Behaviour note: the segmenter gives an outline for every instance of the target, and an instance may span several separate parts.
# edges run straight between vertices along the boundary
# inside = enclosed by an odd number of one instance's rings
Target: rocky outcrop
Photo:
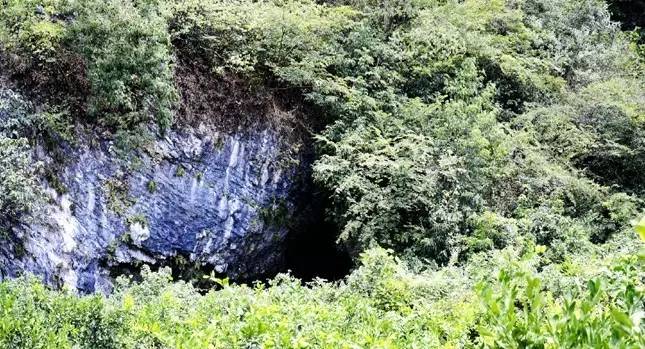
[[[0,244],[0,275],[4,278],[31,272],[52,285],[65,285],[83,292],[109,292],[112,286],[111,269],[116,265],[144,263],[164,263],[180,256],[192,266],[206,266],[235,278],[246,278],[264,275],[281,266],[288,218],[293,214],[300,185],[298,180],[302,167],[286,159],[281,134],[268,127],[225,134],[206,129],[187,129],[169,132],[167,136],[152,141],[124,161],[113,142],[81,140],[63,150],[66,161],[55,172],[55,180],[43,181],[48,202],[13,226],[9,240]],[[36,157],[53,167],[54,161],[40,148]],[[20,244],[20,250],[11,245]]]

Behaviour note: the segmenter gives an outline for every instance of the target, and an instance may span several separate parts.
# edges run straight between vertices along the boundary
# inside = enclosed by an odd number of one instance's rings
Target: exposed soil
[[[23,95],[28,96],[33,105],[44,107],[57,105],[66,108],[73,115],[85,116],[87,112],[87,98],[89,94],[90,84],[87,78],[85,61],[80,55],[61,49],[56,56],[56,64],[41,64],[34,60],[28,60],[4,51],[0,47],[0,69],[6,77],[6,83],[13,88],[18,88]]]

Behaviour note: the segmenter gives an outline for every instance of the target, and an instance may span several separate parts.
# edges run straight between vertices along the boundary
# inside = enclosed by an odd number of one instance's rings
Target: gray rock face
[[[83,141],[65,151],[66,162],[59,174],[58,192],[44,182],[49,203],[38,209],[13,228],[13,242],[0,244],[0,278],[32,273],[53,285],[64,285],[85,292],[110,292],[111,286],[110,270],[119,264],[162,263],[181,256],[192,266],[207,265],[222,273],[239,278],[258,276],[271,272],[281,264],[287,230],[285,220],[295,209],[294,193],[300,190],[296,180],[301,167],[287,164],[284,158],[279,134],[269,129],[250,130],[232,135],[193,129],[171,132],[164,138],[153,141],[131,161],[121,160],[114,145],[106,140],[92,146]],[[39,157],[46,162],[52,161],[40,150]],[[18,255],[12,244],[22,244]]]

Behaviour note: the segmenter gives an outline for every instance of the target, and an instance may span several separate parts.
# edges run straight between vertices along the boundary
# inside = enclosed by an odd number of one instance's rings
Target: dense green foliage
[[[485,249],[504,247],[513,241],[519,231],[528,232],[535,242],[555,247],[553,259],[561,259],[571,242],[604,242],[642,209],[642,168],[645,155],[642,141],[645,119],[642,68],[628,36],[618,31],[601,1],[547,1],[531,0],[516,2],[490,1],[446,2],[388,2],[386,6],[351,2],[333,7],[302,2],[212,2],[197,5],[185,2],[177,6],[173,40],[206,57],[216,74],[235,74],[299,88],[331,123],[319,137],[320,157],[314,166],[315,178],[333,197],[332,217],[342,229],[340,239],[356,252],[377,244],[417,257],[430,258],[440,263]]]
[[[10,110],[14,110],[18,116],[14,118],[0,118],[0,235],[7,226],[6,221],[11,221],[32,208],[38,198],[36,174],[38,164],[33,161],[26,136],[24,132],[26,125],[20,124],[34,118],[29,116],[27,110],[21,109],[22,101],[16,95],[0,89],[0,115],[6,114]]]
[[[61,0],[35,1],[11,0],[0,12],[0,37],[7,55],[7,68],[14,73],[34,75],[33,79],[37,81],[48,80],[58,88],[67,88],[73,91],[56,91],[64,93],[77,93],[79,98],[87,98],[87,102],[82,107],[86,115],[110,126],[126,129],[153,117],[163,129],[171,124],[171,109],[175,96],[171,65],[170,38],[167,28],[169,14],[164,1],[82,1]],[[77,113],[78,101],[68,98],[61,103]],[[90,90],[89,96],[84,96],[89,92],[81,89],[87,86]],[[45,89],[52,88],[50,84],[40,85]]]
[[[543,258],[533,251],[520,256],[510,251],[493,255],[486,264],[492,269],[472,268],[460,269],[448,268],[435,272],[413,273],[384,250],[371,250],[362,255],[362,265],[340,285],[317,281],[307,286],[286,275],[277,277],[268,285],[258,284],[254,287],[229,285],[225,280],[218,280],[223,288],[203,295],[184,282],[171,283],[168,269],[156,274],[143,270],[143,282],[131,285],[124,279],[115,294],[106,299],[101,296],[78,297],[68,293],[47,290],[36,281],[25,279],[0,285],[0,346],[8,348],[259,348],[412,348],[499,347],[562,348],[566,347],[621,348],[638,348],[645,345],[642,322],[645,293],[642,276],[643,254],[621,257],[606,265],[588,259],[541,272],[535,270]],[[577,266],[584,266],[586,274],[571,272]],[[475,287],[472,280],[481,278],[488,274]]]
[[[30,182],[25,183],[25,179],[36,181],[31,170],[30,155],[25,139],[13,139],[0,136],[0,169],[0,185],[3,189],[0,199],[0,217],[4,220],[12,217],[29,209],[33,203],[34,193],[24,189],[29,188]]]
[[[29,143],[70,141],[71,125],[86,124],[126,138],[133,129],[147,128],[158,133],[181,124],[176,115],[178,60],[188,57],[204,65],[213,79],[241,78],[257,89],[286,91],[307,106],[308,117],[322,120],[326,126],[317,135],[317,158],[313,165],[313,178],[332,199],[328,215],[340,231],[338,240],[363,264],[340,283],[315,282],[304,286],[291,276],[280,276],[266,285],[232,286],[220,279],[221,289],[202,294],[186,283],[170,283],[168,272],[144,272],[142,284],[122,284],[110,298],[51,291],[29,278],[0,284],[0,346],[11,348],[366,348],[496,347],[511,348],[639,348],[645,346],[643,247],[632,232],[631,221],[643,215],[645,192],[645,51],[634,33],[624,32],[611,19],[607,4],[599,0],[340,0],[336,1],[222,0],[4,0],[0,13],[0,77],[35,95],[39,113],[28,111],[0,121],[0,214],[9,219],[29,209],[36,186],[36,165],[30,159]]]

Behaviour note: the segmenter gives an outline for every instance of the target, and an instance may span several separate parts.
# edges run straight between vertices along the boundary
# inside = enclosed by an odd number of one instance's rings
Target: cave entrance
[[[297,229],[290,232],[286,243],[285,260],[286,264],[283,272],[290,271],[292,275],[306,282],[310,281],[316,278],[320,278],[330,281],[340,280],[349,274],[352,267],[352,260],[348,252],[340,245],[336,243],[339,229],[325,218],[325,209],[329,204],[328,200],[324,199],[322,194],[311,193],[310,201],[311,205],[308,209],[308,219]]]

